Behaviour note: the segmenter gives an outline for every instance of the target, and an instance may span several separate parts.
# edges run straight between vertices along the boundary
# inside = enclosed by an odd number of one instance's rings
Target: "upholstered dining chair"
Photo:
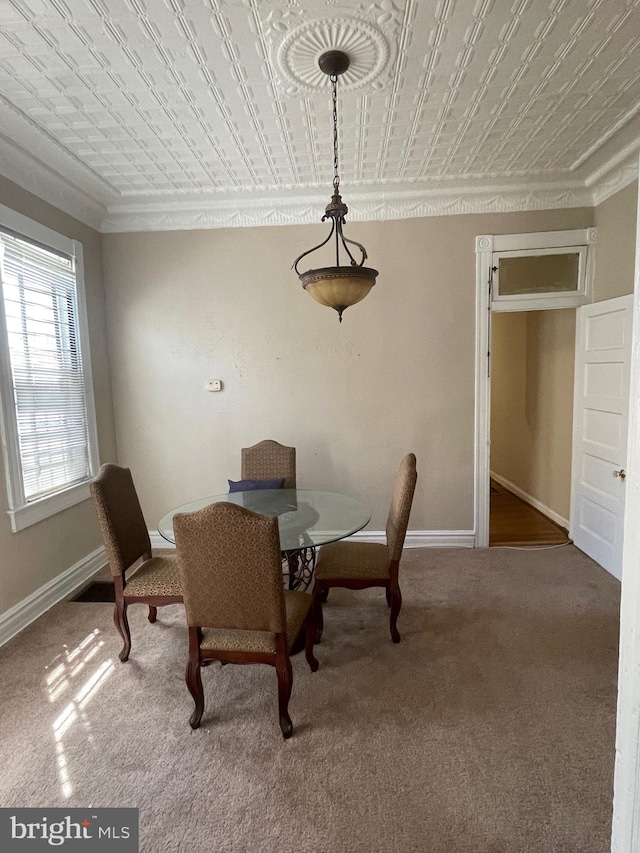
[[[372,587],[383,587],[386,592],[387,602],[390,607],[390,632],[394,643],[401,642],[396,622],[401,608],[402,599],[398,576],[401,556],[410,514],[417,477],[415,454],[409,453],[402,459],[396,478],[394,491],[386,526],[386,543],[335,542],[320,547],[315,570],[314,609],[317,628],[316,641],[320,641],[323,628],[322,611],[322,602],[326,601],[329,589],[333,587],[344,587],[357,590]]]
[[[269,439],[260,442],[252,446],[241,449],[241,473],[242,481],[253,480],[269,480],[277,478],[284,479],[283,488],[288,489],[296,489],[296,448],[283,445],[276,441]],[[282,564],[290,588],[296,586],[299,573],[301,560],[312,572],[317,552],[311,547],[294,554],[290,553],[283,557]]]
[[[226,663],[264,663],[275,667],[277,678],[280,726],[285,739],[291,736],[293,727],[288,708],[293,679],[290,652],[298,636],[304,631],[306,659],[312,671],[317,671],[318,662],[313,653],[316,630],[310,596],[300,592],[284,591],[282,583],[280,543],[277,518],[262,515],[232,503],[221,502],[212,504],[197,512],[178,514],[174,517],[174,529],[189,632],[189,652],[185,681],[196,705],[189,723],[194,729],[199,727],[204,709],[204,697],[201,668],[216,660]]]
[[[242,479],[266,480],[278,478],[284,478],[284,489],[296,489],[296,448],[285,446],[273,440],[264,440],[252,446],[241,449],[241,475]]]
[[[101,466],[99,473],[90,484],[90,491],[107,553],[115,590],[114,622],[125,643],[118,657],[124,662],[128,660],[131,647],[131,637],[127,614],[128,604],[145,603],[149,605],[149,622],[156,622],[158,606],[182,602],[182,594],[176,555],[152,557],[150,540],[130,470],[113,464],[109,463]],[[127,573],[142,558],[141,563],[133,575],[128,578]]]

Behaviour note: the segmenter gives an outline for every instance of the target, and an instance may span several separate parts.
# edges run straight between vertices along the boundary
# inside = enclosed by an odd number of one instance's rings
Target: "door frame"
[[[475,383],[474,476],[474,547],[489,547],[490,473],[490,418],[491,412],[490,397],[491,389],[490,366],[490,333],[492,312],[542,310],[579,306],[591,301],[595,264],[595,248],[598,231],[594,228],[547,232],[533,232],[526,234],[478,235],[475,242],[476,262]],[[494,252],[524,249],[560,248],[582,245],[588,246],[586,277],[586,294],[560,301],[553,298],[536,297],[535,301],[525,297],[521,300],[516,300],[492,306],[491,297],[492,258]]]

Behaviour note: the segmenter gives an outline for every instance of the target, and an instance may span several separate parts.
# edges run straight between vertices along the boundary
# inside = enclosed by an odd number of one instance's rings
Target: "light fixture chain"
[[[330,78],[332,85],[333,115],[333,137],[334,159],[334,172],[333,183],[335,194],[339,193],[339,185],[340,183],[338,161],[338,126],[337,103],[337,75],[331,75]]]

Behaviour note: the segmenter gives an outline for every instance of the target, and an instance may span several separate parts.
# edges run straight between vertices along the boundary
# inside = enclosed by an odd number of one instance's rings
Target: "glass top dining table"
[[[173,519],[176,514],[196,511],[216,502],[231,502],[265,515],[278,517],[281,550],[286,553],[315,547],[350,536],[365,527],[371,517],[370,511],[357,499],[340,493],[300,489],[272,489],[234,492],[205,497],[182,505],[168,512],[159,522],[158,531],[167,541],[175,543]]]

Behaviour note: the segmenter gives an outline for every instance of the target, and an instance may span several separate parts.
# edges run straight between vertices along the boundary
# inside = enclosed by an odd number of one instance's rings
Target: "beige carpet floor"
[[[393,646],[387,628],[388,612],[382,591],[333,591],[325,610],[325,639],[317,649],[320,671],[310,674],[302,654],[294,658],[294,687],[290,709],[296,732],[289,742],[282,740],[277,720],[275,674],[270,667],[213,665],[204,671],[206,706],[202,730],[192,732],[187,721],[193,705],[182,680],[187,645],[181,607],[163,608],[155,625],[147,624],[145,607],[131,608],[132,660],[121,665],[110,604],[62,602],[0,650],[0,806],[136,806],[140,809],[141,850],[234,853],[543,853],[547,852],[604,853],[609,849],[614,751],[619,585],[573,546],[549,550],[414,550],[405,552],[401,575],[405,603],[398,623],[404,642]]]

